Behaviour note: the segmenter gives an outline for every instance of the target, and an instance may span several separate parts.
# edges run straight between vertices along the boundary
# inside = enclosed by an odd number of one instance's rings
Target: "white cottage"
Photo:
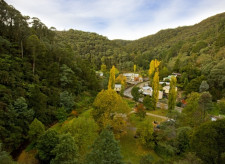
[[[115,84],[114,90],[118,92],[120,92],[122,87],[122,85],[120,84]]]
[[[165,86],[164,85],[163,90],[167,95],[169,93],[170,87],[171,86]],[[177,91],[177,86],[175,90]]]

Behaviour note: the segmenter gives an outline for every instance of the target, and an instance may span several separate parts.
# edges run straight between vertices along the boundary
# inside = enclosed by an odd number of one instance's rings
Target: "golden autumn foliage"
[[[119,83],[123,85],[124,84],[126,84],[126,80],[127,80],[125,76],[122,75],[124,74],[120,74],[116,79],[116,83]]]
[[[134,65],[134,72],[136,72],[137,67],[138,66]]]
[[[155,74],[156,70],[157,72],[160,64],[160,60],[159,62],[156,58],[154,61],[153,59],[150,63],[149,73],[149,77],[150,81],[154,76],[154,72]]]
[[[115,85],[115,66],[112,66],[112,67],[110,71],[110,75],[108,83],[108,89],[114,89]]]
[[[152,86],[153,90],[153,94],[152,98],[153,98],[154,109],[156,109],[156,105],[158,101],[159,91],[159,74],[158,70],[157,70],[154,75]]]
[[[115,90],[109,89],[111,90],[102,90],[97,96],[93,104],[94,108],[93,112],[92,113],[94,118],[100,127],[101,128],[103,129],[108,126],[114,127],[115,125],[117,126],[120,124],[116,123],[114,122],[117,121],[121,122],[121,120],[119,119],[113,118],[116,117],[121,113],[125,114],[129,112],[129,108],[127,103],[123,100],[121,96],[117,94]],[[121,124],[121,128],[122,127],[125,125]]]
[[[173,110],[175,109],[176,101],[177,93],[176,88],[176,84],[177,80],[175,76],[172,76],[172,77],[170,81],[170,86],[168,100],[168,108],[169,110]]]

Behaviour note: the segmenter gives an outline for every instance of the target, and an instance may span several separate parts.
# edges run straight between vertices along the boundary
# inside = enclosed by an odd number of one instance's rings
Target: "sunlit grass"
[[[166,116],[168,112],[168,110],[164,109],[157,108],[156,110],[148,111],[146,111],[146,112],[158,115],[162,116]]]
[[[143,119],[142,119],[135,114],[131,114],[130,116],[129,114],[129,119],[130,123],[128,127],[127,128],[127,134],[122,137],[121,138],[120,140],[121,152],[124,158],[124,161],[128,163],[134,164],[138,164],[139,163],[142,156],[148,154],[152,155],[154,159],[154,161],[158,161],[159,159],[159,158],[156,153],[152,150],[146,148],[141,145],[138,141],[139,140],[134,138],[136,131],[136,127],[145,119],[149,119],[153,122],[154,121],[161,122],[166,120],[157,117],[147,116]]]

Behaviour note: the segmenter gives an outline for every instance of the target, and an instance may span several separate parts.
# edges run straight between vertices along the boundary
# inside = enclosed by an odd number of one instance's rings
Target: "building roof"
[[[146,86],[142,87],[143,90],[152,90],[152,87]]]
[[[170,88],[170,86],[165,86],[164,85],[163,90],[165,89],[169,90]]]
[[[120,84],[115,84],[115,88],[121,88],[123,86]]]
[[[123,76],[133,76],[135,74],[133,73],[124,73]]]
[[[170,82],[166,82],[162,81],[164,82],[159,82],[160,85],[161,83],[161,85],[165,83],[166,85],[170,85]]]

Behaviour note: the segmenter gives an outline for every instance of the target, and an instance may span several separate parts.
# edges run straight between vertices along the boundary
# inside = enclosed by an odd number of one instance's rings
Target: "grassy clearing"
[[[129,115],[129,119],[131,124],[136,127],[144,120],[134,114],[130,114],[132,115]],[[153,122],[154,121],[160,122],[159,123],[164,121],[166,120],[158,117],[150,116],[146,116],[145,119],[149,119]]]
[[[166,116],[168,112],[168,110],[157,108],[156,110],[148,111],[146,112],[150,113],[162,116]]]
[[[129,126],[127,130],[127,134],[123,136],[120,140],[120,142],[121,152],[124,159],[124,162],[132,164],[138,164],[140,162],[141,156],[148,154],[151,154],[154,158],[156,161],[160,158],[155,154],[154,150],[150,150],[146,149],[142,146],[139,144],[138,140],[134,138],[135,132],[136,132],[136,128],[131,126]]]
[[[134,138],[136,131],[136,127],[144,120],[134,115],[136,114],[132,114],[130,115],[129,116],[130,123],[129,126],[127,128],[127,134],[123,136],[120,140],[121,152],[124,158],[124,162],[130,163],[133,164],[137,164],[139,163],[142,156],[148,154],[152,155],[155,161],[157,161],[161,158],[153,151],[155,150],[151,150],[147,149],[140,144],[137,139]],[[147,115],[145,119],[150,119],[152,122],[155,121],[161,122],[166,120],[156,117],[148,116]]]

